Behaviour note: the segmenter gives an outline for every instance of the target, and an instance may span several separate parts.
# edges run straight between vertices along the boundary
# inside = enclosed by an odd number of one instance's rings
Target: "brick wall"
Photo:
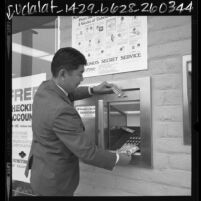
[[[80,174],[80,184],[76,192],[77,196],[100,196],[105,195],[126,196],[165,195],[191,195],[191,147],[183,144],[183,132],[182,89],[182,55],[191,54],[191,16],[147,16],[148,24],[148,70],[95,77],[85,79],[84,84],[100,82],[106,80],[122,80],[132,78],[137,78],[147,76],[151,76],[152,112],[153,153],[153,169],[138,168],[134,166],[122,167],[116,167],[112,172],[84,164],[80,163],[81,170]],[[61,17],[61,46],[71,46],[71,18],[67,17]]]

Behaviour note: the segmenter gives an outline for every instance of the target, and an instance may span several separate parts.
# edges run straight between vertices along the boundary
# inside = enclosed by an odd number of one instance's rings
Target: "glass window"
[[[13,33],[12,38],[12,78],[27,76],[42,73],[47,73],[47,79],[51,77],[50,65],[53,55],[58,48],[57,25],[57,20],[56,16],[53,21],[51,17],[39,17],[40,16],[33,17],[27,16],[29,17],[14,17],[19,19],[14,20],[13,23],[17,23],[13,27],[21,26],[23,23],[25,27],[29,28],[20,32]],[[40,25],[36,26],[36,21]],[[41,24],[44,20],[45,24]],[[51,20],[52,21],[48,21],[48,18]],[[25,24],[28,23],[28,25]],[[15,32],[15,30],[12,31]]]
[[[58,21],[57,17],[48,16],[46,17],[38,17],[40,16],[32,17],[28,16],[26,17],[15,17],[12,21],[12,98],[12,180],[12,192],[14,196],[31,196],[34,194],[30,186],[30,177],[26,178],[24,174],[31,145],[32,137],[31,121],[32,119],[32,104],[34,95],[41,82],[47,79],[51,78],[51,62],[54,54],[58,48]]]

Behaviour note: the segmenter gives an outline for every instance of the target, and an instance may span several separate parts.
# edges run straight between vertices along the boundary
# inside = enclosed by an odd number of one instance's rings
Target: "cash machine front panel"
[[[99,95],[75,102],[75,106],[79,113],[85,125],[85,131],[98,146],[104,149],[120,151],[122,152],[135,149],[135,150],[132,154],[132,159],[131,164],[138,166],[148,167],[152,167],[152,140],[151,117],[151,105],[150,82],[149,76],[144,78],[141,78],[124,81],[113,82],[122,89],[125,96],[119,97],[115,94]]]

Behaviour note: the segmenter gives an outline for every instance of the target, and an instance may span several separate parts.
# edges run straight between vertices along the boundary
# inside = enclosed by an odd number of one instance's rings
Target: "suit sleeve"
[[[89,95],[88,87],[80,87],[76,88],[74,92],[69,94],[69,96],[72,102],[73,101],[78,100],[91,97],[90,93]]]
[[[99,149],[97,147],[90,139],[88,135],[83,131],[83,124],[80,117],[72,106],[64,109],[60,110],[56,116],[53,126],[54,131],[58,137],[65,145],[68,149],[84,162],[88,164],[109,170],[111,170],[114,168],[116,160],[116,154],[105,150]]]

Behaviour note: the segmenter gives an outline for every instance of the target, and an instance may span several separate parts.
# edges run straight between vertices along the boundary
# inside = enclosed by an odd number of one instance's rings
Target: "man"
[[[29,169],[31,169],[31,175],[30,180],[32,188],[36,195],[47,196],[72,196],[79,183],[79,159],[88,164],[109,170],[112,170],[116,164],[124,163],[128,164],[130,160],[130,157],[121,155],[97,148],[84,131],[84,126],[79,115],[73,106],[73,101],[76,100],[90,97],[94,94],[112,93],[112,85],[105,82],[92,88],[78,86],[83,80],[84,65],[87,63],[84,55],[74,48],[66,47],[68,48],[62,48],[55,54],[51,65],[52,79],[43,82],[39,87],[34,97],[32,112],[32,120],[33,140],[27,166],[25,171],[25,175],[28,176]]]

